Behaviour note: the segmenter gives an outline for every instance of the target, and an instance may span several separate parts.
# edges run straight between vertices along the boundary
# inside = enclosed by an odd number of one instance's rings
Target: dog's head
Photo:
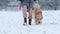
[[[37,12],[41,12],[40,5],[36,3],[35,5],[34,3],[34,11]]]
[[[35,3],[34,6],[34,10],[40,10],[40,5],[37,3]]]

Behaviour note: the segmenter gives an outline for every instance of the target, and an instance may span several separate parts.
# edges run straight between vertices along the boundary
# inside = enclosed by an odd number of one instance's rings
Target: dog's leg
[[[38,21],[39,24],[41,24],[41,21]]]
[[[37,26],[39,24],[37,19],[35,19],[35,22]]]

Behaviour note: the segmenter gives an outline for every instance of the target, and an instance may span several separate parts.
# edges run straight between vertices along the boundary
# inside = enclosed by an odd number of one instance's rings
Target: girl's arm
[[[23,0],[18,0],[18,9],[21,10],[21,6],[22,8],[21,1]]]

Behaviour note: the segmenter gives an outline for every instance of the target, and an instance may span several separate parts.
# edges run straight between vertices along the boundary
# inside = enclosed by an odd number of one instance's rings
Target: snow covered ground
[[[43,17],[42,24],[38,25],[34,25],[34,18],[32,21],[32,25],[31,26],[29,25],[25,26],[21,25],[23,24],[23,16],[22,11],[5,11],[7,12],[3,11],[0,11],[0,34],[60,34],[60,10],[54,11],[56,10],[51,10],[49,11],[48,9],[47,11],[43,11]]]

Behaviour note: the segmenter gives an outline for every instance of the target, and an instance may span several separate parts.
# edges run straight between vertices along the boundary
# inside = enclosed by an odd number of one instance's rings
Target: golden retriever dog
[[[36,24],[40,24],[42,19],[43,19],[42,12],[40,8],[40,6],[37,2],[35,5],[34,3],[34,8],[35,20]]]

